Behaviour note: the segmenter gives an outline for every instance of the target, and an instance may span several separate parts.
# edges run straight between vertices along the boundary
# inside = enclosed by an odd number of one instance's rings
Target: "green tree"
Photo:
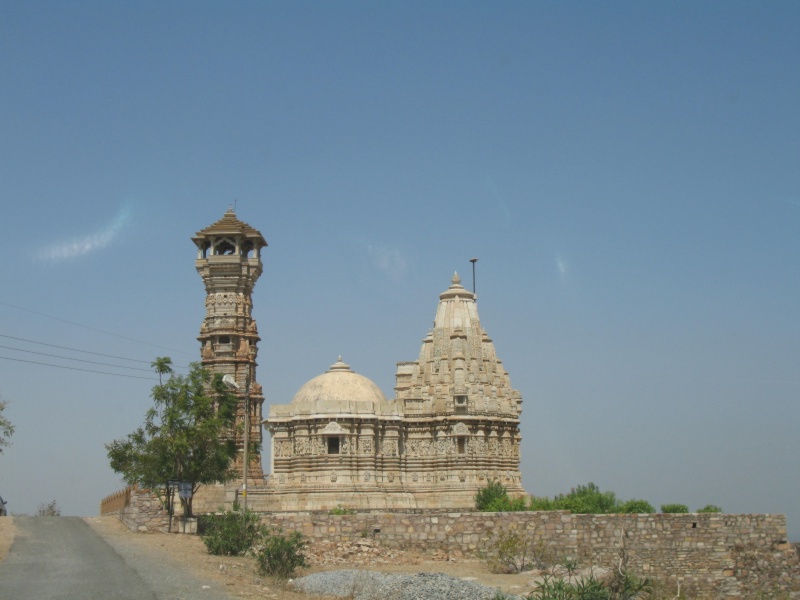
[[[528,509],[531,511],[550,511],[559,510],[555,503],[553,499],[546,497],[531,496]]]
[[[172,374],[173,372],[172,367],[172,363],[171,358],[167,357],[157,357],[156,360],[151,363],[151,367],[155,370],[159,377],[159,385],[163,385],[162,377],[163,375]]]
[[[526,499],[523,497],[512,498],[506,495],[494,499],[482,510],[486,512],[518,512],[528,510]]]
[[[3,416],[3,412],[7,406],[7,402],[0,400],[0,454],[2,453],[4,448],[10,446],[10,440],[15,428],[7,418]]]
[[[559,494],[551,499],[546,497],[531,497],[529,506],[529,510],[538,511],[565,510],[577,514],[646,513],[654,513],[656,509],[646,500],[634,499],[623,501],[617,498],[615,493],[611,491],[602,492],[596,484],[591,482],[585,485],[579,485],[566,494]]]
[[[660,508],[662,513],[671,514],[683,514],[689,512],[688,506],[684,504],[671,503],[673,504],[662,504]]]
[[[554,498],[557,510],[568,510],[577,514],[606,514],[618,512],[619,503],[614,492],[602,492],[596,484],[591,482],[585,485],[579,485],[567,494],[557,496]]]
[[[495,481],[489,480],[487,485],[479,489],[474,498],[477,510],[482,511],[495,510],[488,507],[498,500],[504,499],[508,500],[507,489],[500,481]]]
[[[226,388],[220,374],[213,377],[197,363],[191,364],[189,374],[185,376],[177,375],[172,372],[170,359],[157,359],[153,364],[159,375],[169,374],[169,378],[155,386],[152,391],[154,406],[147,411],[144,425],[125,437],[105,445],[111,467],[115,472],[121,473],[128,484],[151,488],[163,486],[170,480],[191,482],[193,494],[203,484],[228,481],[236,474],[231,465],[237,452],[232,433],[235,425],[237,400]],[[181,498],[184,516],[190,517],[192,513],[191,499]]]
[[[702,513],[722,513],[722,509],[720,506],[709,504],[699,509],[695,512]]]
[[[655,513],[655,508],[647,500],[632,499],[620,504],[618,513],[638,514]]]

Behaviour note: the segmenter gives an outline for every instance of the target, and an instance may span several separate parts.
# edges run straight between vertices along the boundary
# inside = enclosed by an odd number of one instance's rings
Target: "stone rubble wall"
[[[800,559],[786,538],[785,515],[675,514],[608,515],[574,515],[567,512],[525,512],[503,513],[426,511],[421,513],[393,512],[364,512],[353,515],[333,515],[323,512],[271,513],[263,516],[264,523],[290,531],[298,530],[309,539],[333,542],[350,542],[365,538],[373,539],[383,547],[430,552],[442,552],[452,556],[482,556],[499,534],[515,532],[528,538],[556,564],[568,558],[577,560],[580,567],[617,568],[622,553],[627,554],[629,569],[634,573],[660,581],[674,588],[679,584],[686,597],[716,599],[777,598],[800,599]]]
[[[158,495],[155,491],[148,489],[141,489],[136,486],[132,486],[102,499],[100,515],[115,514],[130,530],[141,532],[161,531],[166,532],[169,524],[169,516],[167,511],[164,507],[163,497]]]

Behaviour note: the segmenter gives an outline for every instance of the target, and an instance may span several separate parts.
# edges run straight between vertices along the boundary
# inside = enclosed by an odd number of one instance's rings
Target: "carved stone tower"
[[[261,249],[268,244],[260,232],[237,218],[230,207],[221,220],[200,231],[192,238],[198,249],[196,267],[204,282],[206,291],[206,315],[200,330],[201,364],[211,372],[231,375],[239,386],[235,393],[238,398],[237,423],[243,423],[246,400],[249,396],[249,440],[260,445],[263,437],[261,428],[263,396],[261,387],[256,381],[257,344],[260,339],[255,321],[251,315],[253,287],[262,272]],[[248,483],[263,484],[263,472],[259,453],[251,453],[248,468]],[[237,435],[238,456],[235,467],[242,473],[244,441]]]
[[[509,376],[496,354],[494,344],[480,324],[475,294],[462,286],[460,278],[456,272],[449,288],[441,294],[432,329],[424,339],[418,361],[398,363],[395,389],[398,402],[403,403],[403,414],[410,424],[405,442],[404,467],[408,472],[417,471],[427,481],[435,481],[433,475],[438,473],[439,484],[450,480],[441,473],[446,470],[457,471],[462,490],[476,491],[490,480],[500,480],[513,495],[523,493],[519,468],[521,438],[519,428],[522,400],[520,393],[511,387]],[[453,455],[437,456],[428,449],[433,444],[454,448]],[[434,432],[413,422],[435,424]],[[457,458],[452,466],[445,461]]]

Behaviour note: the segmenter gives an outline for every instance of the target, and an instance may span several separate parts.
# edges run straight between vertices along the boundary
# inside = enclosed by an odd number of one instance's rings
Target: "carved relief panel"
[[[358,454],[364,454],[369,455],[374,453],[373,440],[370,438],[363,437],[358,440]]]

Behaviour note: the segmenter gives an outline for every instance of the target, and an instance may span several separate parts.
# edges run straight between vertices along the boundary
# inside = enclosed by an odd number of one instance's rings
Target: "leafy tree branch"
[[[153,406],[147,411],[143,425],[127,436],[105,445],[112,470],[122,474],[127,484],[153,488],[163,486],[170,480],[191,482],[193,494],[201,485],[228,481],[234,477],[233,461],[237,452],[235,443],[237,398],[229,392],[220,375],[213,376],[198,363],[193,363],[187,376],[173,373],[170,358],[159,358],[151,364],[160,376],[168,375],[167,380],[161,380],[152,390]],[[191,499],[181,498],[185,516],[192,516]]]

